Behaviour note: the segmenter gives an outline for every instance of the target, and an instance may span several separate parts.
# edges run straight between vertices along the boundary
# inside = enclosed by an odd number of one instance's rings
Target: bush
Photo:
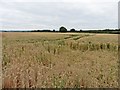
[[[71,29],[70,32],[75,32],[75,29]]]
[[[53,29],[53,32],[55,32],[55,29]]]
[[[62,32],[67,32],[67,29],[64,27],[60,27],[59,31]]]

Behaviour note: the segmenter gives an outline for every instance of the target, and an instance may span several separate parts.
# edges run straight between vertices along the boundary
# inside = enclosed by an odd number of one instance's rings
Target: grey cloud
[[[62,25],[63,25],[70,29],[71,28],[73,27],[79,29],[84,28],[82,29],[89,28],[117,28],[117,2],[109,2],[91,3],[85,3],[81,2],[77,3],[73,2],[74,3],[69,2],[65,3],[66,2],[2,2],[1,8],[0,10],[2,13],[0,16],[0,21],[3,25],[4,26],[0,29],[17,29],[21,28],[30,29],[46,29],[44,28],[53,29],[57,29]]]

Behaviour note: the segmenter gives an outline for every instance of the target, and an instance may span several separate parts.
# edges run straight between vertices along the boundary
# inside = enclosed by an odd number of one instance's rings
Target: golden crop
[[[78,87],[87,88],[91,88],[108,87],[117,88],[118,86],[118,35],[110,34],[99,34],[69,33],[32,33],[34,32],[26,33],[14,33],[7,32],[2,34],[2,40],[3,38],[2,45],[3,59],[2,63],[3,67],[3,87],[6,88],[60,88],[80,88]]]

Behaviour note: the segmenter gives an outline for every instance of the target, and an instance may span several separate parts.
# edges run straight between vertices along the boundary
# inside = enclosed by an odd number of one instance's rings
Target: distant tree
[[[67,32],[67,29],[64,27],[60,27],[59,32]]]
[[[105,31],[109,31],[111,29],[105,29]]]
[[[40,30],[36,30],[35,32],[40,32]]]
[[[77,30],[73,29],[70,29],[70,32],[75,32]]]
[[[82,32],[82,30],[79,31]]]
[[[53,32],[55,32],[55,29],[53,29]]]

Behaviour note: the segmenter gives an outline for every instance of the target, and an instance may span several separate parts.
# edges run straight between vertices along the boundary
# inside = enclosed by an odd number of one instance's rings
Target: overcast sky
[[[60,26],[65,26],[67,29],[74,28],[78,30],[83,29],[97,29],[114,28],[118,28],[118,1],[120,0],[0,0],[0,29],[4,29],[15,30],[15,29],[19,30],[26,29],[26,30],[31,29],[54,29],[58,30]]]

